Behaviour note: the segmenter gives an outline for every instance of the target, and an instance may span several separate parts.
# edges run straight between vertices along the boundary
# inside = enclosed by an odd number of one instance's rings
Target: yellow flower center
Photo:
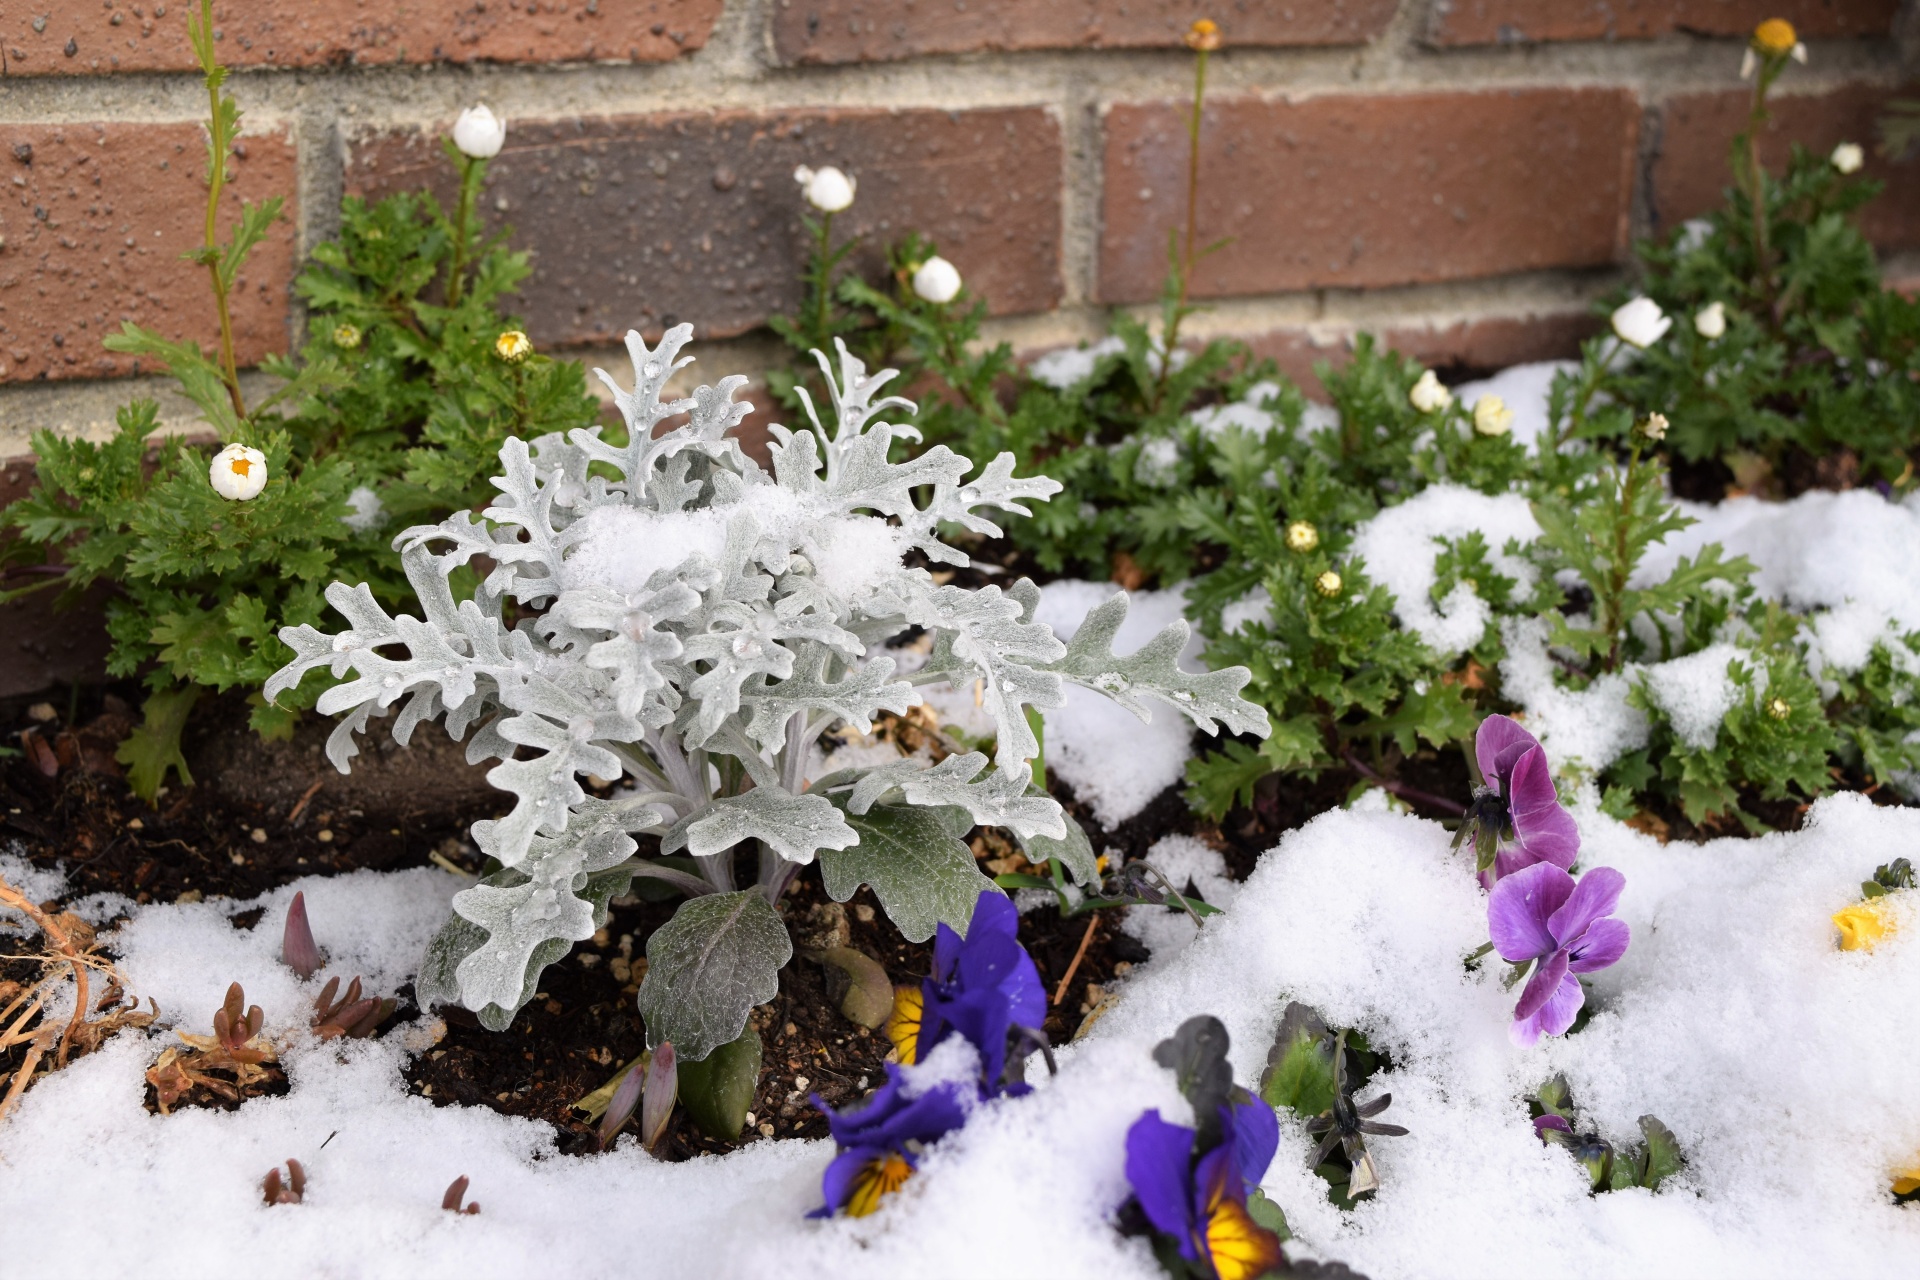
[[[359,347],[362,337],[361,332],[356,326],[343,322],[334,329],[332,337],[336,345],[344,349],[353,349]]]
[[[1779,697],[1773,697],[1767,704],[1766,709],[1768,716],[1777,721],[1783,721],[1789,718],[1792,712],[1792,707],[1788,702]]]
[[[849,1216],[863,1217],[875,1212],[883,1198],[898,1190],[913,1174],[914,1168],[902,1155],[890,1152],[885,1155],[866,1163],[855,1177],[845,1208]]]
[[[1183,40],[1188,47],[1197,51],[1211,52],[1218,49],[1222,43],[1219,25],[1210,19],[1203,18],[1193,21]]]
[[[229,462],[230,469],[236,476],[247,477],[250,473],[251,461],[243,456],[235,456]]]
[[[532,342],[524,332],[517,330],[509,330],[499,335],[494,345],[496,356],[510,363],[521,361],[533,350]]]
[[[1832,920],[1840,931],[1840,949],[1872,951],[1878,943],[1897,931],[1897,923],[1891,914],[1892,896],[1888,895],[1851,905],[1834,914]]]
[[[1319,539],[1316,527],[1307,521],[1295,521],[1287,526],[1285,534],[1286,544],[1290,550],[1300,553],[1310,552],[1318,546]]]
[[[1341,576],[1336,571],[1328,570],[1317,577],[1314,582],[1315,590],[1324,597],[1329,598],[1337,597],[1341,592],[1343,584]]]
[[[1761,22],[1753,34],[1753,45],[1757,51],[1772,56],[1786,56],[1798,42],[1797,33],[1791,23],[1783,19],[1774,18]]]
[[[917,1042],[922,1024],[924,999],[921,986],[896,986],[893,1009],[885,1025],[885,1032],[894,1046],[901,1064],[912,1065],[917,1062]]]

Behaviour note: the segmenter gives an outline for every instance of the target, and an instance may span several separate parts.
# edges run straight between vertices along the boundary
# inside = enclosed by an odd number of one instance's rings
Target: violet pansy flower
[[[1507,962],[1534,965],[1516,1008],[1511,1036],[1522,1048],[1534,1045],[1543,1034],[1558,1035],[1569,1029],[1585,999],[1576,975],[1602,970],[1620,959],[1631,940],[1629,926],[1611,915],[1626,882],[1621,872],[1609,867],[1594,868],[1577,881],[1558,865],[1539,861],[1502,878],[1493,887],[1489,902],[1489,931],[1494,948]]]
[[[1475,757],[1481,778],[1454,845],[1473,839],[1482,882],[1486,887],[1524,868],[1547,862],[1565,871],[1574,864],[1581,840],[1574,820],[1559,803],[1546,754],[1536,738],[1512,718],[1494,714],[1483,720],[1476,734]]]

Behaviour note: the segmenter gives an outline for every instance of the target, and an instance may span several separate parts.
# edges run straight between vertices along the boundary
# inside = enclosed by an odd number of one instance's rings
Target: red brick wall
[[[1813,45],[1810,64],[1788,69],[1767,149],[1873,140],[1873,121],[1897,86],[1919,79],[1912,0],[1195,0],[301,0],[219,0],[215,22],[249,126],[231,200],[286,196],[291,215],[251,264],[237,305],[245,360],[288,349],[301,324],[289,284],[306,249],[333,228],[338,195],[448,179],[435,140],[461,105],[487,99],[512,121],[484,209],[536,255],[536,274],[516,304],[543,345],[605,347],[626,329],[690,320],[707,339],[747,334],[793,304],[805,249],[793,166],[835,162],[859,178],[859,200],[838,224],[865,239],[856,261],[873,270],[883,244],[912,228],[931,233],[1015,339],[1032,348],[1095,333],[1107,306],[1151,301],[1164,271],[1167,232],[1182,217],[1190,59],[1178,38],[1194,16],[1214,16],[1225,30],[1203,126],[1200,234],[1230,241],[1197,272],[1195,294],[1218,305],[1212,331],[1247,333],[1275,352],[1314,352],[1367,326],[1436,361],[1479,365],[1565,351],[1591,299],[1628,268],[1632,238],[1709,208],[1725,181],[1724,150],[1744,111],[1738,66],[1745,33],[1760,16],[1788,15]],[[142,372],[98,345],[123,320],[206,340],[212,324],[201,272],[179,257],[198,235],[200,93],[184,35],[192,0],[0,0],[0,410],[20,383],[98,380]],[[1883,251],[1920,251],[1920,163],[1870,158],[1890,186],[1864,223]],[[74,426],[40,398],[31,423],[0,411],[0,457],[33,425]]]

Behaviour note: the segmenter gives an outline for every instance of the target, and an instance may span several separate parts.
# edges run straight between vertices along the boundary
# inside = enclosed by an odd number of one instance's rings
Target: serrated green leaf
[[[191,786],[193,781],[181,748],[181,733],[200,692],[196,685],[182,685],[151,693],[143,704],[143,723],[135,727],[116,752],[116,760],[127,766],[129,783],[135,793],[150,804],[154,801],[169,769],[173,769],[182,785]]]
[[[862,884],[871,885],[893,923],[910,942],[925,942],[942,922],[964,934],[981,892],[995,887],[993,881],[980,872],[971,851],[936,810],[912,806],[876,805],[863,815],[846,815],[846,821],[858,835],[857,845],[820,854],[822,876],[829,897],[838,902],[848,901]]]

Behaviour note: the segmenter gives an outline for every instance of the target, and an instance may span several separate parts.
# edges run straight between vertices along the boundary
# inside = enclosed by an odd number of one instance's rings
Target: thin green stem
[[[217,212],[226,177],[227,145],[219,122],[222,116],[219,78],[209,75],[206,80],[210,103],[210,146],[209,187],[206,209],[203,244],[216,304],[220,333],[222,373],[236,416],[244,422],[247,412],[238,378],[236,354],[228,286],[222,272],[222,259],[217,238]]]
[[[1197,52],[1194,100],[1193,108],[1188,122],[1189,142],[1189,157],[1186,196],[1186,219],[1183,258],[1178,299],[1181,311],[1187,307],[1191,277],[1195,261],[1195,248],[1197,229],[1197,204],[1200,164],[1200,131],[1209,53],[1203,49]]]
[[[1746,174],[1754,243],[1756,283],[1764,300],[1771,295],[1772,256],[1766,203],[1765,176],[1759,155],[1760,130],[1769,117],[1765,99],[1771,77],[1764,68],[1756,77],[1746,136]]]
[[[463,156],[461,164],[461,187],[458,198],[454,224],[454,241],[446,292],[447,306],[452,307],[459,303],[464,292],[471,224],[481,179],[484,175],[485,161]]]
[[[827,343],[830,314],[831,288],[831,270],[830,265],[832,212],[824,212],[819,222],[818,242],[815,252],[816,267],[814,339],[817,346],[824,351]]]
[[[1641,476],[1639,469],[1640,445],[1637,437],[1632,445],[1625,475],[1621,482],[1620,501],[1614,524],[1615,545],[1607,583],[1607,598],[1603,603],[1604,618],[1610,634],[1610,649],[1604,665],[1607,672],[1617,671],[1623,652],[1626,620],[1623,616],[1624,600],[1631,569],[1628,553],[1628,536],[1635,496]]]

